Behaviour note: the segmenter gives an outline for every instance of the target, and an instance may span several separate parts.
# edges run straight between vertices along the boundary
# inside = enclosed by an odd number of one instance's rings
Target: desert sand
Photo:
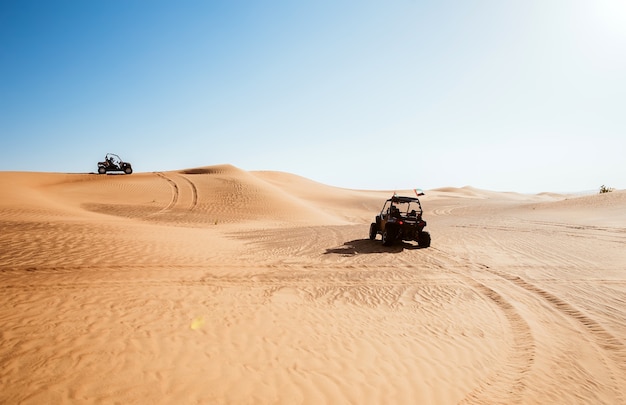
[[[580,196],[543,193],[538,195],[492,192],[469,187],[428,190],[421,199],[432,240],[430,249],[405,241],[389,248],[368,239],[369,224],[393,191],[366,191],[335,188],[287,173],[243,171],[228,164],[177,171],[120,175],[0,172],[0,404],[65,404],[88,403],[153,404],[389,404],[522,403],[609,404],[626,403],[626,191]],[[411,190],[394,190],[411,196]]]

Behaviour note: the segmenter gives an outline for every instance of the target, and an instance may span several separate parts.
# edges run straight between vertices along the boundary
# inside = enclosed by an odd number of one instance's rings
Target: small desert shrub
[[[614,191],[614,188],[611,188],[604,185],[603,184],[600,188],[600,194],[607,193]]]

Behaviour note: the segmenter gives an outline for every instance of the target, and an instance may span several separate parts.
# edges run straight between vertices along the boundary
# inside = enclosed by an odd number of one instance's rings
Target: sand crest
[[[307,403],[626,403],[626,191],[580,197],[552,194],[529,195],[490,192],[469,187],[429,190],[422,200],[433,241],[431,248],[421,249],[409,242],[390,247],[368,239],[368,226],[392,192],[348,190],[327,186],[288,173],[243,171],[228,164],[168,172],[107,175],[0,172],[0,385],[0,404],[83,403]]]

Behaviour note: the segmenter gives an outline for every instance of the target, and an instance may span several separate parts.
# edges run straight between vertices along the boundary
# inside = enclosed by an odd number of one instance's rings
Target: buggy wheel
[[[419,233],[418,242],[419,247],[424,248],[426,248],[430,246],[431,242],[431,237],[429,233],[424,231]]]
[[[393,244],[395,237],[395,232],[392,231],[394,230],[390,230],[386,227],[382,234],[382,244],[385,246],[390,246]]]
[[[370,225],[369,238],[371,240],[375,240],[377,235],[377,227],[375,223],[373,223]]]
[[[98,173],[100,174],[104,174],[106,173],[106,169],[104,167],[100,166],[99,168],[98,166]]]
[[[124,169],[124,173],[127,174],[132,174],[132,168],[129,166],[128,166]]]

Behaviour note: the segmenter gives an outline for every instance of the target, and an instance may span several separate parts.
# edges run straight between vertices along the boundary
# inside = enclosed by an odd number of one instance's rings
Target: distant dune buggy
[[[430,246],[431,240],[429,232],[423,230],[427,223],[422,218],[423,211],[419,199],[414,197],[403,197],[395,195],[386,201],[379,215],[376,216],[375,222],[371,224],[369,236],[370,240],[375,240],[378,234],[382,234],[382,243],[386,246],[391,246],[397,241],[416,241],[419,247],[425,248]]]
[[[108,172],[123,172],[126,174],[131,174],[133,171],[131,164],[128,162],[124,162],[118,155],[110,153],[106,153],[104,162],[98,162],[98,174],[104,174]]]

